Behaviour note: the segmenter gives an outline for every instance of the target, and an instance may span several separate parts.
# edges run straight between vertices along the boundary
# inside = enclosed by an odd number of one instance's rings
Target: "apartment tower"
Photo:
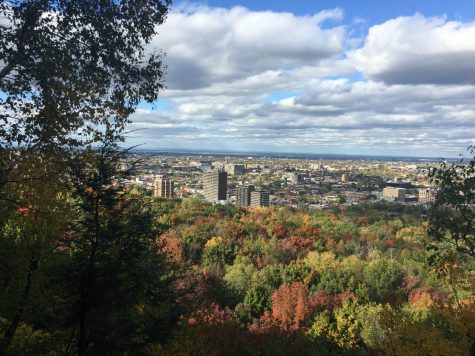
[[[236,200],[237,205],[242,206],[249,206],[251,202],[251,194],[254,190],[254,186],[250,185],[240,185],[242,186],[237,186],[236,197],[237,202]]]
[[[154,182],[154,196],[157,197],[165,198],[170,199],[174,197],[174,181],[164,178],[156,178]]]
[[[223,200],[227,200],[227,173],[223,171],[216,170],[212,170],[203,174],[203,194],[206,200],[213,202]]]
[[[267,191],[261,190],[258,190],[251,192],[250,201],[250,206],[254,207],[258,207],[262,206],[266,207],[269,206],[269,194]]]

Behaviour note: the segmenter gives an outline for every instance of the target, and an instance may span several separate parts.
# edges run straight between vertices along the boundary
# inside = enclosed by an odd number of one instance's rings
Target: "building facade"
[[[385,187],[383,190],[382,198],[385,200],[392,201],[401,202],[405,202],[407,189],[406,188],[392,187]]]
[[[417,190],[418,194],[418,201],[421,203],[427,204],[429,203],[433,203],[435,202],[436,194],[435,190],[432,188],[421,188]]]
[[[227,200],[227,173],[223,171],[212,170],[203,174],[203,195],[205,199],[211,202],[214,202],[222,200]]]
[[[156,197],[165,198],[169,199],[174,198],[174,181],[164,178],[158,178],[154,180],[154,196]]]
[[[267,207],[269,206],[269,194],[267,191],[261,190],[257,190],[250,193],[250,206],[254,207],[258,207],[262,206]]]
[[[291,184],[295,185],[301,183],[303,180],[303,178],[301,174],[294,172],[289,174],[289,177]]]
[[[237,186],[236,191],[236,204],[240,206],[249,206],[251,203],[251,194],[254,190],[254,186],[250,185],[240,185],[242,186]]]
[[[233,175],[243,175],[245,172],[245,166],[241,164],[225,164],[224,167],[224,169],[228,174]]]

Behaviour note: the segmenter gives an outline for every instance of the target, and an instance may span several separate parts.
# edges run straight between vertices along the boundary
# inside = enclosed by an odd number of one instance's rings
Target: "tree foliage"
[[[4,289],[0,297],[0,353],[11,351],[31,351],[43,354],[81,354],[141,352],[151,343],[163,338],[167,333],[169,321],[177,317],[171,285],[173,274],[155,241],[162,231],[155,222],[154,211],[145,197],[130,194],[122,189],[118,161],[126,153],[116,145],[123,140],[129,117],[140,101],[155,101],[164,85],[162,55],[146,47],[165,19],[169,0],[122,1],[44,0],[0,1],[0,252],[3,258],[0,267],[0,283]],[[29,329],[34,338],[23,337]]]
[[[431,169],[429,176],[432,180],[439,188],[436,199],[429,216],[429,234],[434,241],[438,243],[443,242],[447,243],[450,247],[461,253],[475,257],[475,148],[469,147],[469,151],[474,157],[465,163],[463,159],[458,163],[453,163],[441,162],[439,166]],[[433,244],[432,248],[437,248]]]
[[[330,211],[312,212],[295,209],[273,208],[250,209],[228,217],[215,215],[218,208],[204,203],[185,201],[183,205],[193,204],[193,214],[178,206],[169,212],[176,224],[169,226],[183,242],[189,241],[193,231],[204,246],[203,257],[197,266],[192,256],[184,258],[210,283],[207,288],[213,291],[223,287],[221,295],[208,294],[201,304],[219,303],[221,309],[229,308],[229,322],[226,326],[207,328],[182,325],[178,327],[179,333],[173,339],[173,353],[187,348],[179,346],[181,338],[194,343],[203,337],[221,351],[226,344],[233,350],[259,350],[258,354],[281,354],[291,345],[302,354],[322,353],[341,354],[367,354],[391,352],[390,350],[409,350],[403,335],[412,326],[423,329],[420,336],[413,335],[407,340],[417,340],[423,349],[435,351],[429,338],[423,341],[424,336],[439,337],[437,348],[461,354],[466,353],[473,335],[473,329],[468,319],[457,316],[450,320],[442,316],[459,309],[468,312],[473,306],[473,289],[472,262],[468,259],[446,260],[446,266],[454,272],[447,276],[439,275],[428,261],[431,254],[423,248],[423,241],[427,238],[426,223],[421,219],[419,210],[367,208],[359,212],[349,211],[336,215]],[[226,264],[224,275],[215,274],[210,278],[209,260],[219,256],[217,247],[230,241],[234,243],[233,259],[220,259]],[[230,233],[226,226],[232,226],[236,233]],[[457,340],[462,340],[459,348],[454,349]],[[386,323],[390,318],[397,326]],[[276,341],[272,344],[266,343],[269,338]],[[308,239],[311,243],[299,244]],[[194,227],[196,223],[207,226]],[[232,297],[222,298],[227,293]],[[286,340],[280,345],[283,335]],[[230,334],[234,341],[230,344]]]
[[[33,0],[23,1],[11,0],[0,3],[0,91],[5,95],[0,98],[0,138],[2,146],[14,144],[34,148],[57,144],[71,144],[76,145],[100,140],[100,125],[111,124],[117,129],[122,129],[140,100],[154,101],[163,85],[163,67],[160,53],[147,52],[144,46],[157,31],[157,26],[163,22],[167,12],[168,0],[124,1]]]

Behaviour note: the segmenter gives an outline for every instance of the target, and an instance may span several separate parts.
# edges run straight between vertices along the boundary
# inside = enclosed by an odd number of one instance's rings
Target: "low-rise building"
[[[418,196],[418,201],[425,204],[430,203],[434,203],[436,195],[436,191],[432,188],[424,187],[425,188],[420,188],[417,190]]]
[[[390,201],[405,202],[406,191],[407,189],[406,188],[394,187],[385,187],[383,190],[382,199],[385,200]]]
[[[361,201],[370,200],[371,198],[371,194],[369,193],[363,192],[346,191],[342,192],[342,194],[344,197],[351,201],[357,202]]]

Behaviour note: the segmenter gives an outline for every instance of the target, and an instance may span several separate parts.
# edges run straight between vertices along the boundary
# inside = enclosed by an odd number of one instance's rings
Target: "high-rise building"
[[[157,197],[165,198],[170,199],[174,197],[174,181],[164,178],[158,178],[154,180],[154,196]]]
[[[250,185],[240,185],[242,186],[237,186],[236,193],[236,200],[237,198],[236,204],[240,206],[249,206],[251,202],[251,194],[254,190],[254,186]]]
[[[227,199],[227,173],[223,171],[212,170],[203,174],[203,194],[206,200],[213,202]]]
[[[250,202],[250,206],[254,207],[265,206],[269,206],[269,194],[267,191],[261,190],[251,191]]]
[[[350,179],[349,174],[345,174],[347,173],[343,174],[342,174],[341,178],[341,182],[349,182]]]

